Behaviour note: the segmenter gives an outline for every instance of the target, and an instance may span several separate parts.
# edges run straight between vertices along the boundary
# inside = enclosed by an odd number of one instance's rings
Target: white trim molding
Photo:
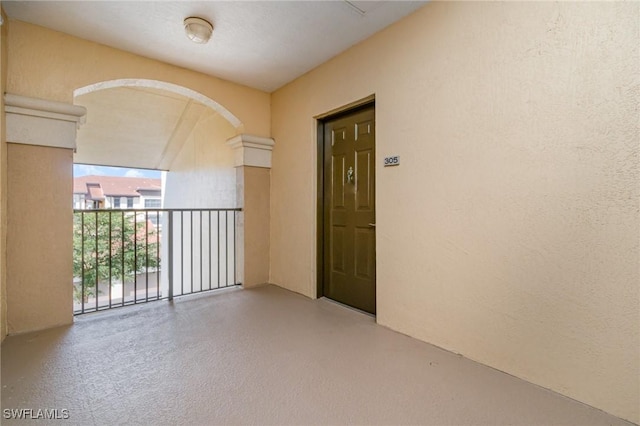
[[[247,166],[267,168],[271,168],[271,158],[273,147],[275,143],[273,139],[246,134],[240,134],[227,140],[227,145],[231,147],[234,151],[234,159],[235,167],[243,166]]]
[[[84,107],[65,103],[21,96],[8,93],[4,95],[6,122],[6,142],[34,145],[76,149],[76,133],[79,126],[85,122],[87,111]]]

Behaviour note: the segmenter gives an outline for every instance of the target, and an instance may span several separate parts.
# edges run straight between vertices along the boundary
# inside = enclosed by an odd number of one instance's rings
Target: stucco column
[[[72,233],[73,219],[72,200],[73,152],[75,148],[76,130],[86,114],[86,108],[68,104],[7,94],[5,100],[7,151],[7,314],[8,332],[12,334],[37,330],[71,323],[73,319],[73,240]]]
[[[237,198],[239,206],[243,209],[239,216],[236,233],[238,248],[236,262],[239,278],[244,287],[251,287],[269,282],[270,220],[270,180],[271,154],[274,144],[273,139],[241,134],[228,140],[227,144],[234,150],[237,181]]]

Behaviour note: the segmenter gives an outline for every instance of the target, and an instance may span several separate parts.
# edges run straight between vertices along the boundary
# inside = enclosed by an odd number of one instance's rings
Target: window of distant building
[[[113,200],[113,208],[120,208],[120,197],[114,197]]]
[[[145,203],[145,208],[160,208],[161,206],[161,200],[159,199],[145,199],[144,205]]]
[[[132,197],[127,197],[127,208],[133,208],[134,200],[134,198]]]
[[[84,207],[84,203],[85,199],[84,194],[74,194],[74,200],[73,205],[74,209],[83,209]]]

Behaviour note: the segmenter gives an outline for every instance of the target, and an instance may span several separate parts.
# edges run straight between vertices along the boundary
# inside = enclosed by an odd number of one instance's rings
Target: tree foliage
[[[84,285],[74,286],[74,298],[78,303],[96,295],[96,283],[99,289],[117,283],[124,283],[138,273],[159,268],[159,234],[152,224],[146,222],[144,215],[115,211],[92,211],[78,212],[74,214],[73,242],[73,255],[74,277],[81,280]]]

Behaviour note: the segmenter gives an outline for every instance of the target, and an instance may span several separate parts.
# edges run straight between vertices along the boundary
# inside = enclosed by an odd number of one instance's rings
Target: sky
[[[156,170],[149,170],[114,167],[100,166],[80,164],[74,164],[73,170],[74,174],[74,177],[78,177],[88,175],[120,176],[133,177],[161,178],[161,172]]]

